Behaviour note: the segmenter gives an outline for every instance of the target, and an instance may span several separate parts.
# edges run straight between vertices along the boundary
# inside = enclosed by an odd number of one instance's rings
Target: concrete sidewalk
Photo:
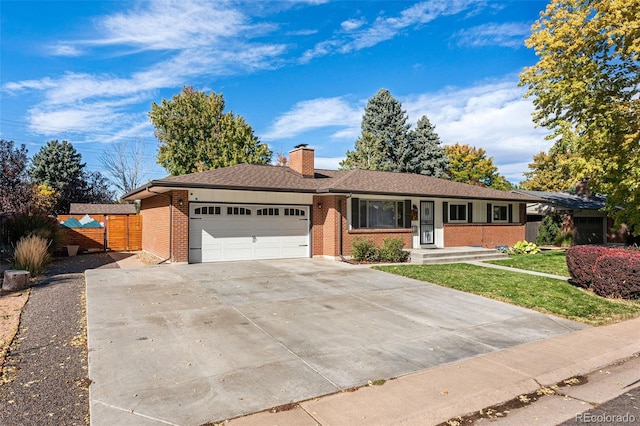
[[[229,421],[231,426],[260,425],[396,425],[433,425],[501,403],[570,378],[595,372],[640,352],[640,317],[617,324],[575,331],[569,334],[527,344],[397,378],[378,386],[363,387],[353,392],[343,392],[303,402],[289,411],[259,413]],[[618,371],[603,373],[589,385],[571,389],[576,398],[559,397],[537,402],[501,420],[502,424],[532,424],[534,419],[539,424],[554,424],[574,418],[576,414],[593,408],[586,401],[600,403],[624,393],[624,387],[640,378],[640,374],[634,366]],[[636,367],[639,363],[637,359],[631,359]]]

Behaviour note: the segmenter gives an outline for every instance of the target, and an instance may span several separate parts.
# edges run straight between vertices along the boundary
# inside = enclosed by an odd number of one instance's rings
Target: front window
[[[508,220],[508,211],[507,206],[501,205],[494,205],[493,207],[493,211],[492,220],[498,222],[502,221],[505,222]]]
[[[467,222],[467,204],[450,204],[449,209],[449,220],[453,222]]]
[[[404,211],[404,202],[392,200],[360,200],[359,205],[359,224],[360,228],[404,228],[404,223],[403,213]]]

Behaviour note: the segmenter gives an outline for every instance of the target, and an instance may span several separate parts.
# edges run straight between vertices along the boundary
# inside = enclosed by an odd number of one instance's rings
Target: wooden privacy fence
[[[80,246],[80,251],[103,251],[107,250],[116,251],[134,251],[142,249],[142,216],[136,215],[113,215],[91,214],[90,217],[98,222],[104,224],[104,228],[71,228],[61,227],[62,233],[62,245],[76,245]],[[58,222],[63,222],[72,217],[80,219],[85,215],[57,215]]]

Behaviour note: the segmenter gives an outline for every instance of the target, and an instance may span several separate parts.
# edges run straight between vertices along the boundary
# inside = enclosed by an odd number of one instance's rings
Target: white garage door
[[[233,260],[268,259],[306,257],[310,257],[309,236],[309,206],[263,205],[237,205],[206,203],[190,203],[189,238],[189,262],[194,263]]]

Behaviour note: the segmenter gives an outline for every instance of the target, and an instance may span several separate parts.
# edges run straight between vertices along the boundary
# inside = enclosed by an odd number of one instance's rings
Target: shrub
[[[382,245],[378,248],[372,240],[358,237],[353,240],[352,247],[352,256],[354,260],[369,262],[392,262],[397,263],[407,261],[410,254],[402,249],[404,245],[404,241],[400,238],[395,238],[389,237],[384,239]]]
[[[566,254],[566,260],[568,269],[572,279],[575,284],[584,288],[588,288],[591,286],[593,278],[593,268],[597,259],[608,251],[608,249],[600,246],[581,245],[579,246],[573,246],[568,248]]]
[[[561,247],[568,247],[572,245],[574,237],[574,233],[570,231],[566,232],[562,232],[557,235],[555,241],[555,245]]]
[[[408,259],[410,254],[406,251],[403,250],[404,242],[401,238],[396,238],[388,237],[383,240],[382,246],[378,249],[379,257],[381,261],[398,263],[399,262],[404,262]]]
[[[48,251],[50,243],[45,239],[36,235],[29,235],[20,239],[17,244],[14,251],[14,268],[21,270],[26,270],[30,272],[32,276],[37,276],[43,273],[51,258]]]
[[[374,262],[378,260],[379,254],[374,242],[369,239],[357,237],[353,239],[352,246],[352,256],[354,260],[361,261]]]
[[[35,213],[31,214],[25,213],[15,213],[8,218],[7,225],[9,232],[8,241],[11,246],[15,247],[21,238],[31,235],[36,235],[48,241],[48,248],[51,253],[59,247],[61,240],[60,226],[56,218],[40,213]]]
[[[562,220],[558,214],[554,214],[552,215],[548,215],[543,218],[536,241],[537,245],[548,245],[555,244],[557,236],[560,234],[561,228],[561,224]]]
[[[536,254],[540,252],[540,248],[534,243],[525,241],[517,241],[514,245],[509,252],[509,254],[514,254],[518,255],[523,254]]]
[[[593,279],[591,288],[596,294],[606,297],[636,298],[640,297],[640,252],[631,250],[607,250],[607,252],[599,257],[596,261],[593,267]]]

